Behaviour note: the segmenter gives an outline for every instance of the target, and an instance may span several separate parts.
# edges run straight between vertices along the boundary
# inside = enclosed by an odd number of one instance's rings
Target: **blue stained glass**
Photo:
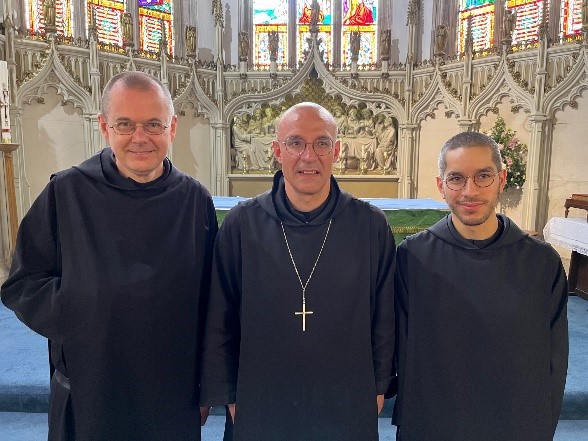
[[[491,4],[490,5],[495,3],[495,0],[465,0],[465,5],[463,6],[467,9],[468,8]]]
[[[253,24],[282,24],[287,23],[288,5],[287,0],[255,0],[253,4]]]

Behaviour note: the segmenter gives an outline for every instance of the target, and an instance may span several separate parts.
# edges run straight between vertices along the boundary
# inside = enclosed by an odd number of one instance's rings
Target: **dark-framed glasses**
[[[289,137],[282,141],[278,140],[278,142],[282,143],[290,154],[299,156],[302,155],[305,150],[307,145],[311,144],[315,152],[319,156],[323,156],[327,155],[332,151],[334,143],[332,139],[325,137],[318,138],[312,142],[307,142],[303,139],[299,137]]]
[[[107,127],[113,128],[114,132],[120,135],[130,135],[134,133],[139,126],[143,128],[144,132],[151,135],[159,135],[163,133],[170,125],[165,125],[159,121],[152,121],[145,123],[138,123],[131,121],[119,121],[121,122],[116,122]]]
[[[493,184],[495,178],[501,171],[494,173],[487,171],[479,172],[473,176],[465,176],[458,174],[449,174],[445,179],[446,186],[450,189],[456,191],[463,189],[466,185],[467,179],[473,179],[473,182],[480,188],[484,188],[488,187]]]

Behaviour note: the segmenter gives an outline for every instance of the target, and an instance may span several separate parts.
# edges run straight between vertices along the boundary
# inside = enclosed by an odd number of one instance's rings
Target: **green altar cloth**
[[[379,198],[362,198],[362,199],[383,210],[387,218],[393,232],[397,245],[407,236],[420,232],[433,225],[448,214],[449,210],[445,203],[426,198],[419,199]],[[216,208],[217,218],[220,225],[229,209],[238,203],[246,200],[249,198],[237,197],[212,196]]]

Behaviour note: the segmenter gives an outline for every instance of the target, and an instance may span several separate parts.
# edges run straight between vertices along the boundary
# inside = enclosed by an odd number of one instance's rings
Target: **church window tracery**
[[[162,37],[162,23],[166,33],[167,45],[167,50],[169,54],[173,54],[174,43],[173,40],[173,5],[172,0],[138,0],[139,4],[139,45],[141,50],[153,52],[158,52],[160,47],[160,41]]]
[[[54,0],[55,12],[55,26],[57,29],[57,35],[69,37],[73,36],[74,29],[73,20],[74,7],[72,0]],[[28,0],[25,11],[27,21],[29,29],[35,32],[45,32],[45,22],[43,9],[43,0]]]
[[[495,9],[494,0],[461,0],[459,16],[459,29],[458,52],[464,52],[465,44],[465,40],[469,23],[471,27],[473,48],[475,52],[483,49],[492,47],[492,43],[494,38],[495,18]]]
[[[538,39],[539,24],[541,23],[543,16],[544,0],[509,0],[507,7],[516,11],[516,23],[512,38],[514,44],[520,42]]]
[[[324,62],[331,62],[332,58],[332,9],[331,0],[318,0],[320,10],[318,17],[318,37],[321,41],[319,48],[324,54]],[[304,52],[307,48],[307,39],[311,37],[310,30],[310,26],[312,11],[312,0],[300,0],[297,4],[298,11],[297,16],[298,30],[297,53],[297,59],[304,60],[305,57]]]
[[[561,26],[560,33],[562,37],[567,37],[581,33],[582,27],[582,0],[562,0],[561,7]]]
[[[358,64],[372,64],[376,63],[377,45],[377,37],[376,39],[377,26],[378,0],[343,0],[343,12],[342,47],[343,51],[342,56],[342,64],[347,65],[351,63],[351,38],[352,32],[360,32],[360,45],[358,57]]]
[[[253,0],[253,40],[254,44],[253,61],[255,65],[270,65],[269,36],[270,32],[274,31],[278,33],[279,38],[277,55],[278,55],[277,64],[285,64],[288,56],[287,50],[288,0]]]
[[[120,17],[124,10],[124,0],[88,0],[87,4],[88,10],[88,17],[92,17],[90,11],[93,10],[95,24],[97,31],[97,37],[99,42],[107,44],[112,44],[122,46],[122,34],[120,26]]]

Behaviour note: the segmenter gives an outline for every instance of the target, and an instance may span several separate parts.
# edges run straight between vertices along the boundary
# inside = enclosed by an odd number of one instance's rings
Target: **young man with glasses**
[[[152,76],[138,72],[124,72],[112,78],[103,91],[102,112],[98,117],[102,133],[110,146],[80,165],[55,174],[22,221],[10,275],[2,287],[2,300],[29,327],[50,340],[51,388],[49,415],[49,440],[148,441],[192,441],[200,439],[199,376],[199,347],[202,307],[208,296],[213,244],[217,229],[216,216],[209,192],[195,180],[177,170],[166,157],[175,135],[176,119],[170,94],[163,84]]]
[[[553,438],[560,412],[567,369],[568,344],[567,329],[567,284],[565,272],[558,254],[547,244],[529,236],[504,215],[495,213],[499,195],[503,190],[507,173],[502,164],[499,146],[488,136],[473,132],[463,132],[446,142],[440,153],[437,187],[451,209],[450,214],[428,230],[408,238],[399,245],[397,259],[396,286],[398,396],[395,405],[393,423],[398,426],[397,439],[401,441],[484,440],[546,441]]]
[[[313,103],[300,103],[288,109],[277,122],[274,154],[282,169],[275,174],[271,190],[232,209],[225,218],[215,244],[211,291],[203,351],[202,400],[204,405],[228,405],[234,420],[234,441],[314,441],[335,440],[342,441],[378,441],[378,415],[393,377],[394,329],[393,277],[395,253],[394,239],[384,213],[341,190],[332,176],[332,169],[340,150],[336,120],[325,108]]]

